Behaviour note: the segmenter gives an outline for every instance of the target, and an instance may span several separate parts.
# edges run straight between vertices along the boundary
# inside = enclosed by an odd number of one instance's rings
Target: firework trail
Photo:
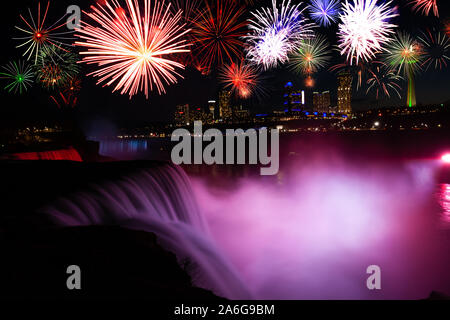
[[[396,93],[399,98],[401,98],[400,92],[402,88],[399,83],[404,79],[393,70],[385,66],[377,64],[374,68],[370,68],[368,72],[369,74],[369,78],[367,82],[368,87],[366,93],[368,93],[374,90],[376,94],[376,99],[378,100],[381,93],[390,98],[392,93]]]
[[[81,60],[85,63],[97,65],[98,69],[88,74],[98,78],[97,84],[108,86],[115,84],[113,92],[119,90],[121,94],[127,94],[131,97],[142,90],[147,98],[155,86],[159,94],[165,93],[165,85],[177,83],[177,76],[183,78],[176,69],[184,69],[184,65],[173,58],[179,54],[189,52],[189,45],[183,37],[188,32],[180,22],[182,18],[182,12],[178,11],[174,16],[171,12],[171,4],[166,5],[165,1],[151,0],[144,0],[141,7],[138,0],[126,0],[127,10],[121,7],[118,0],[112,0],[103,5],[92,6],[92,12],[84,13],[94,22],[90,23],[82,21],[76,35],[82,40],[75,42],[76,45],[88,49],[79,53],[85,57]]]
[[[352,75],[352,79],[356,82],[356,90],[360,90],[367,81],[366,79],[371,76],[370,70],[379,66],[383,66],[384,64],[383,62],[376,60],[372,60],[367,62],[359,61],[358,64],[350,64],[348,61],[344,63],[337,64],[331,67],[328,71],[339,73],[346,72]]]
[[[50,96],[51,101],[55,103],[60,110],[64,106],[74,108],[79,100],[77,95],[81,89],[81,80],[76,76],[71,78],[58,93]]]

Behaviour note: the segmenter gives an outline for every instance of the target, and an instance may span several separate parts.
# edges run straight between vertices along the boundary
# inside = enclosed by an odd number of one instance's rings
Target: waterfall
[[[116,225],[126,228],[151,232],[156,234],[161,245],[168,250],[175,253],[179,262],[188,260],[192,268],[188,271],[195,285],[212,290],[215,294],[232,299],[249,299],[251,295],[228,260],[220,253],[211,237],[206,224],[198,209],[196,201],[192,194],[192,189],[188,178],[182,169],[167,164],[162,166],[146,169],[137,169],[134,173],[125,175],[114,181],[105,181],[100,183],[92,184],[85,189],[61,198],[41,209],[57,226],[69,226]]]

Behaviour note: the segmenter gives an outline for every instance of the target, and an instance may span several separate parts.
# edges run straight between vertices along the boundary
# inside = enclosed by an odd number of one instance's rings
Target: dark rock
[[[220,299],[209,291],[194,287],[188,274],[178,264],[175,256],[158,245],[156,236],[151,233],[129,230],[118,227],[93,226],[55,229],[41,229],[33,231],[9,231],[0,233],[0,249],[2,253],[0,268],[0,298],[84,299],[127,298],[151,299],[215,300]],[[81,290],[69,290],[65,284],[69,276],[66,272],[69,265],[78,265],[81,269]]]

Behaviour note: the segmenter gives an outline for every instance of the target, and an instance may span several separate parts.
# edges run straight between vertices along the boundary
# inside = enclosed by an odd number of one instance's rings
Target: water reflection
[[[445,225],[446,227],[450,228],[450,184],[440,184],[438,189],[437,196],[440,205],[442,209],[441,214],[441,220]]]
[[[105,155],[114,155],[115,153],[132,152],[130,153],[141,152],[146,151],[148,147],[147,144],[147,140],[113,140],[109,141],[102,141],[100,144],[100,154]]]

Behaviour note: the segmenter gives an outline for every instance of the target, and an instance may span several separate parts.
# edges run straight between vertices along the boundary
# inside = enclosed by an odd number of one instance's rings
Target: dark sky
[[[190,67],[184,72],[185,80],[181,79],[178,84],[167,87],[167,94],[162,96],[152,92],[148,100],[141,93],[130,100],[128,96],[112,92],[112,87],[97,86],[92,78],[84,76],[93,68],[83,66],[82,75],[83,86],[80,94],[76,113],[83,126],[90,128],[103,125],[114,127],[140,125],[149,122],[171,120],[176,105],[186,103],[203,106],[211,99],[217,99],[217,93],[220,87],[215,74],[204,76]],[[58,117],[58,111],[50,101],[48,92],[36,86],[21,96],[14,96],[3,90],[0,94],[1,103],[0,114],[2,125],[10,124],[19,119],[25,121],[43,120]],[[264,73],[267,96],[260,101],[253,100],[245,103],[253,110],[268,110],[282,106],[282,89],[285,82],[291,81],[299,88],[303,87],[304,78],[291,72],[286,66]],[[13,27],[19,23],[19,13],[27,14],[28,6],[35,13],[38,1],[15,1],[17,7],[8,9],[8,14],[4,13],[0,23],[3,36],[2,50],[0,56],[0,63],[4,65],[11,60],[16,60],[21,57],[22,51],[14,47],[19,43],[11,38],[22,34]],[[416,83],[417,103],[439,103],[450,99],[450,66],[442,71],[431,70],[417,76]],[[438,0],[441,20],[433,16],[427,17],[412,13],[410,7],[405,4],[410,0],[393,0],[399,6],[400,16],[394,20],[401,29],[417,35],[422,29],[434,27],[442,29],[443,21],[449,21],[450,3],[446,0]],[[60,0],[51,2],[48,20],[54,21],[64,14],[68,5],[76,4],[86,10],[95,0]],[[362,109],[379,104],[400,105],[402,101],[395,99],[388,101],[375,102],[374,96],[365,94],[364,89],[354,95],[353,107]],[[315,75],[316,85],[313,91],[331,90],[334,96],[336,85],[335,75],[326,69]],[[319,27],[318,32],[326,34],[331,44],[336,44],[337,26],[326,29]],[[333,64],[345,61],[335,52]],[[259,0],[257,4],[269,3],[267,1]],[[47,1],[41,1],[44,6]]]

